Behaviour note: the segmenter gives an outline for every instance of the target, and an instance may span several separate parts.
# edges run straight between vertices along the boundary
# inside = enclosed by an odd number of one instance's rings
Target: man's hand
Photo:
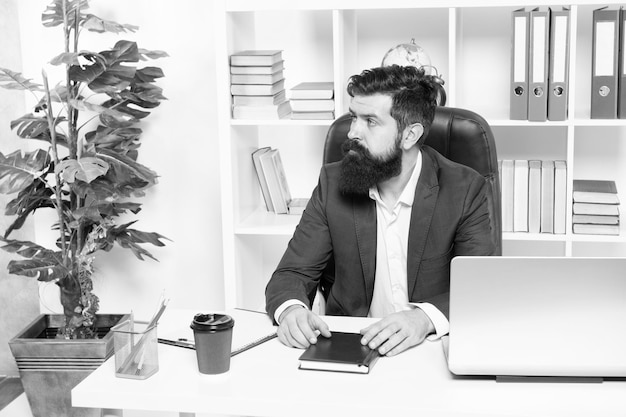
[[[422,343],[429,334],[434,332],[434,325],[421,308],[416,308],[412,310],[394,313],[363,329],[360,332],[363,336],[361,343],[368,346],[372,349],[377,349],[381,355],[393,356],[411,347]]]
[[[290,347],[305,348],[317,342],[317,338],[320,334],[325,337],[331,337],[331,333],[326,323],[317,315],[301,305],[296,305],[288,307],[279,318],[280,323],[277,332],[279,340],[284,344]]]

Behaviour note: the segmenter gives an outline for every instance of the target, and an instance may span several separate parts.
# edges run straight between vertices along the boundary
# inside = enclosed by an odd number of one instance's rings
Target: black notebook
[[[370,349],[368,346],[363,346],[360,342],[362,335],[355,333],[333,332],[331,338],[326,338],[322,336],[318,337],[316,344],[310,345],[307,349],[300,357],[300,369],[319,370],[360,373],[369,373],[369,371],[379,357],[378,351]]]

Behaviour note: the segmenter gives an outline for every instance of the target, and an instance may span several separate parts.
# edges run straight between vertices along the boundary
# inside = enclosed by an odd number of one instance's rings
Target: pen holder
[[[113,327],[115,360],[115,375],[122,378],[141,379],[146,379],[158,371],[158,348],[157,325],[150,326],[147,322],[127,320]]]

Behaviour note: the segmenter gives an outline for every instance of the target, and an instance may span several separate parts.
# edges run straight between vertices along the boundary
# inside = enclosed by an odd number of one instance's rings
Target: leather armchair
[[[492,231],[493,240],[496,245],[496,254],[501,256],[502,248],[501,202],[501,193],[495,142],[492,130],[484,118],[473,112],[465,109],[445,107],[438,107],[431,127],[424,143],[433,148],[447,158],[451,160],[473,168],[484,176],[488,184],[488,191],[487,195]],[[328,131],[323,152],[324,163],[339,161],[342,157],[341,144],[346,140],[351,121],[349,114],[344,114],[333,122]]]

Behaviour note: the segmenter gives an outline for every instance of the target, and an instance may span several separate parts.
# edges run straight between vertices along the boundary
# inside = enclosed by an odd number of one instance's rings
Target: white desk
[[[440,342],[428,342],[392,358],[381,358],[368,375],[298,370],[298,358],[302,351],[283,346],[276,338],[232,358],[230,371],[226,374],[211,376],[198,374],[195,351],[159,344],[160,371],[145,381],[115,378],[113,357],[71,391],[74,406],[113,409],[137,409],[211,415],[218,414],[252,416],[406,416],[552,416],[600,416],[605,417],[626,416],[626,381],[606,381],[602,383],[544,383],[512,382],[498,383],[492,378],[456,378],[448,372]],[[160,323],[160,338],[170,329],[178,328],[186,332],[194,312],[167,311]],[[357,331],[372,320],[362,318],[326,317],[332,331]]]

